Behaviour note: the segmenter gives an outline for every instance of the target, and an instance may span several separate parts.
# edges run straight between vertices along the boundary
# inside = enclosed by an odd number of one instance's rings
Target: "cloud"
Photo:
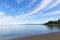
[[[24,23],[20,20],[19,20],[12,16],[7,16],[6,17],[5,12],[0,12],[0,25],[6,25],[17,24]]]
[[[36,3],[37,0],[32,0],[23,10],[27,8]]]
[[[23,0],[16,0],[16,1],[19,5]]]
[[[46,8],[48,10],[56,6],[60,3],[60,0],[54,0],[56,1],[52,0],[42,0],[42,2],[38,4],[36,8],[32,11],[26,14],[19,16],[17,17],[23,18],[21,19],[26,18],[27,18],[31,16],[31,15],[39,12],[40,11],[45,9]],[[60,12],[59,13],[60,10],[55,11],[57,12],[50,12],[50,16],[51,15],[59,14]],[[47,14],[43,14],[44,16],[48,16],[49,14],[48,12]],[[52,2],[53,2],[53,3],[52,4]],[[49,4],[50,4],[50,5],[49,6]]]
[[[53,3],[53,0],[42,0],[41,3],[37,4],[36,8],[31,11],[27,13],[25,13],[22,11],[24,13],[15,17],[11,16],[8,16],[4,13],[6,12],[0,12],[0,25],[4,25],[2,24],[6,25],[7,23],[7,25],[12,24],[16,24],[29,23],[23,19],[27,18],[31,18],[37,16],[35,14],[39,15],[38,12],[40,12],[40,15],[45,17],[46,16],[55,15],[60,14],[60,10],[57,10],[52,12],[48,12],[44,14],[43,11],[46,7],[46,10],[48,10],[56,6],[58,6],[56,5],[60,3],[60,0],[55,0]],[[31,3],[28,4],[25,9],[28,7],[29,7],[34,4],[35,4],[37,0],[32,0]],[[16,1],[19,5],[23,0],[16,0]],[[5,6],[6,8],[10,8],[10,6],[6,4]],[[13,11],[16,10],[12,8],[11,10]],[[38,20],[37,24],[39,22]],[[42,9],[42,13],[41,11]],[[33,15],[32,16],[32,14],[33,14]],[[53,21],[53,18],[52,19]],[[28,20],[29,22],[29,19]],[[49,20],[50,20],[50,19],[49,18]]]
[[[15,11],[17,9],[14,8],[10,8],[11,11]]]
[[[49,12],[48,13],[41,15],[44,16],[48,16],[60,14],[60,10],[55,10],[57,11]]]
[[[4,15],[5,13],[4,12],[0,12],[0,15]]]
[[[48,10],[56,6],[60,3],[60,0],[53,0],[50,4],[46,6],[46,10]]]
[[[7,16],[5,12],[0,12],[0,25],[13,25],[24,24],[29,23],[25,20],[20,18],[21,19],[11,16]]]
[[[53,0],[42,0],[42,2],[37,5],[36,9],[35,9],[32,11],[28,13],[21,16],[23,18],[25,18],[30,15],[33,14],[38,13],[36,12],[40,11],[46,7],[46,5],[47,5]]]
[[[8,9],[9,7],[10,9],[10,5],[6,3],[5,2],[4,7]]]

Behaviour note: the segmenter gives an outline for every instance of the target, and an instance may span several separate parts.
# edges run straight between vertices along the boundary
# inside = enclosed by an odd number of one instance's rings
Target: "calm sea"
[[[56,32],[60,32],[60,27],[56,26],[52,26],[54,27],[50,26],[40,25],[1,25],[0,28],[0,39],[8,38],[21,37],[31,36],[38,35],[42,35],[47,33]]]

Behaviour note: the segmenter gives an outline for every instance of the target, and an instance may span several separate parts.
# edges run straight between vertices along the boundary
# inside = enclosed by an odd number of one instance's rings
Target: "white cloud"
[[[55,0],[55,1],[54,0],[42,0],[42,2],[37,5],[36,9],[33,10],[34,10],[26,14],[20,16],[17,16],[21,18],[27,18],[33,14],[37,13],[38,11],[41,11],[41,10],[46,8],[47,10],[52,8],[56,6],[60,3],[60,0]],[[49,14],[49,13],[45,14],[45,15],[43,14],[44,16],[46,15],[47,16],[47,15],[55,15],[55,14],[59,14],[60,12],[59,12],[60,10],[58,10],[56,12],[52,12]],[[52,6],[49,6],[49,4]],[[53,1],[54,1],[54,2]],[[53,3],[52,2],[53,2]]]
[[[0,12],[0,18],[2,18],[6,14],[4,12]],[[1,20],[1,19],[0,19]]]
[[[16,1],[19,5],[23,0],[16,0]]]
[[[17,17],[10,16],[6,16],[4,12],[0,12],[0,25],[6,25],[13,24],[17,24],[28,23],[27,20],[25,23],[22,19],[26,18],[31,17],[31,15],[36,13],[47,7],[47,5],[49,6],[47,9],[50,9],[54,7],[58,4],[59,4],[60,0],[57,0],[55,4],[55,1],[52,6],[52,3],[50,7],[48,4],[51,3],[53,1],[51,0],[42,0],[42,2],[38,4],[34,10],[30,12],[25,14],[25,13],[21,15],[15,16]],[[60,14],[60,10],[57,10],[57,11],[46,13],[48,14],[41,14],[42,16],[46,16],[53,15]],[[33,4],[38,0],[33,0],[30,4],[25,7],[29,7],[32,3]],[[20,4],[23,0],[16,0],[16,2]],[[6,8],[10,8],[10,6],[6,5]],[[11,10],[14,11],[14,9]],[[40,22],[35,22],[38,23]],[[40,13],[41,13],[41,12],[40,11]],[[20,19],[19,20],[19,18],[20,18]],[[53,21],[53,18],[52,19]],[[49,20],[50,20],[50,19],[49,18]]]
[[[4,12],[0,12],[0,15],[4,15],[5,13]]]
[[[41,15],[44,16],[48,16],[60,14],[60,10],[55,10],[57,11],[49,12],[48,13]]]
[[[4,12],[0,12],[0,25],[6,25],[15,24],[19,24],[24,23],[22,21],[17,19],[12,16],[6,16]]]
[[[53,0],[42,0],[42,2],[37,5],[36,9],[35,9],[32,11],[26,14],[21,16],[22,18],[26,18],[28,16],[32,14],[34,14],[39,11],[46,7],[46,5],[47,5]]]
[[[6,4],[5,2],[4,7],[8,9],[9,7],[10,9],[10,6],[7,2]]]
[[[56,6],[60,3],[60,0],[54,0],[50,3],[51,4],[46,6],[46,10],[48,10]]]
[[[27,8],[36,3],[37,0],[33,0],[28,4],[27,5],[23,10]]]
[[[15,11],[17,9],[14,8],[10,8],[11,11]]]
[[[24,24],[29,23],[27,21],[21,18],[20,19],[12,16],[7,16],[6,17],[5,12],[0,12],[0,25],[13,25]]]

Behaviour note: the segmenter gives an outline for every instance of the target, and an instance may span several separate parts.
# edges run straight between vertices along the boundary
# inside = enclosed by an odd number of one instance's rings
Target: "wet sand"
[[[18,38],[20,37],[16,38],[10,40],[60,40],[60,32],[54,32],[56,33],[51,33],[43,35],[39,35],[30,37],[20,38]]]

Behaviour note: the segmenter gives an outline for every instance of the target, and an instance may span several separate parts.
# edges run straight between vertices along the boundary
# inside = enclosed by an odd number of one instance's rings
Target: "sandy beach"
[[[18,38],[20,37],[16,38],[10,40],[60,40],[60,32],[54,32],[56,33],[51,33],[43,35],[34,36],[30,37],[20,38]]]

